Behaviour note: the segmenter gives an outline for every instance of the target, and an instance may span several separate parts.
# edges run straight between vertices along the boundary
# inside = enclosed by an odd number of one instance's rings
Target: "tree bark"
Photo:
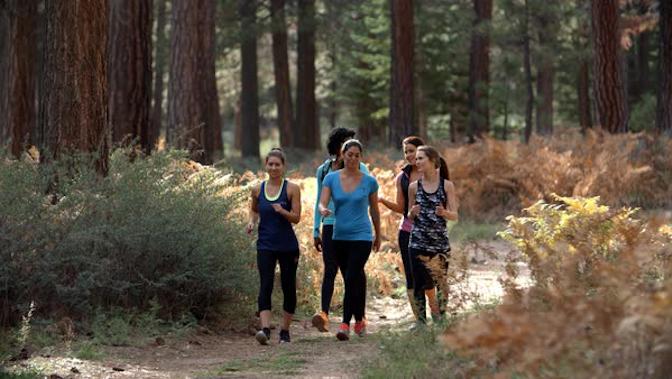
[[[171,63],[168,99],[169,142],[179,147],[188,149],[192,159],[204,163],[211,163],[215,154],[216,138],[221,138],[221,127],[215,79],[214,50],[214,29],[215,5],[214,0],[173,0],[172,5]]]
[[[489,73],[490,53],[490,40],[489,29],[492,16],[493,6],[492,0],[474,0],[473,3],[476,16],[473,24],[470,53],[469,84],[469,120],[468,135],[470,143],[474,142],[475,137],[480,137],[490,131],[489,109],[489,85],[490,77]]]
[[[592,120],[590,98],[589,92],[590,88],[590,80],[589,73],[590,69],[588,60],[582,60],[580,64],[577,79],[577,91],[578,105],[579,121],[582,133],[585,133],[586,129],[592,128]]]
[[[158,4],[156,18],[156,44],[155,48],[153,92],[153,103],[150,116],[150,129],[148,135],[148,145],[151,151],[154,147],[159,137],[161,129],[163,117],[163,104],[164,79],[167,56],[167,50],[166,19],[167,17],[166,4],[168,0],[156,0]]]
[[[222,124],[217,87],[216,72],[216,27],[215,29],[217,11],[216,0],[206,0],[201,8],[200,23],[201,46],[199,50],[200,54],[199,60],[201,63],[199,76],[201,89],[203,91],[204,121],[204,128],[202,131],[202,139],[206,154],[205,162],[211,163],[222,158],[223,153]]]
[[[554,96],[554,79],[555,77],[554,56],[557,25],[554,12],[556,11],[554,2],[549,1],[545,6],[549,7],[538,16],[540,51],[538,57],[539,62],[537,68],[537,110],[536,115],[537,133],[546,136],[550,136],[553,132],[553,128],[554,110],[553,106]]]
[[[259,110],[258,89],[257,66],[257,42],[256,19],[256,6],[252,2],[245,0],[239,0],[239,12],[241,20],[241,105],[242,147],[241,152],[243,157],[250,157],[259,158],[259,145],[260,141],[259,128]]]
[[[109,147],[107,61],[108,13],[107,1],[101,0],[70,0],[68,1],[45,1],[46,23],[45,53],[43,71],[43,96],[40,106],[39,127],[42,131],[42,145],[47,148],[56,160],[64,153],[72,151],[95,153],[95,165],[98,172],[103,175],[107,174]]]
[[[527,94],[525,120],[524,139],[525,143],[528,143],[531,137],[532,131],[532,122],[534,102],[533,81],[532,77],[531,62],[530,39],[529,21],[530,17],[528,0],[525,0],[523,28],[523,59],[525,78],[525,82]]]
[[[319,129],[315,91],[315,59],[316,55],[315,38],[316,21],[315,16],[315,0],[298,0],[298,23],[297,62],[297,93],[296,100],[297,104],[296,117],[297,130],[295,134],[297,147],[315,150],[319,145]]]
[[[273,21],[272,38],[273,62],[274,66],[275,86],[276,103],[277,111],[277,121],[280,137],[280,144],[284,147],[293,147],[294,143],[292,134],[293,110],[289,72],[287,28],[285,18],[285,0],[271,0],[271,16]]]
[[[414,6],[412,0],[390,0],[391,20],[391,81],[390,92],[389,137],[388,142],[393,146],[399,146],[406,136],[419,134],[415,119],[414,76],[414,51],[415,41],[414,18]]]
[[[661,75],[659,83],[657,102],[657,109],[656,126],[659,131],[672,134],[672,4],[668,1],[661,1],[660,4],[660,59],[660,69]]]
[[[4,145],[9,139],[9,57],[10,37],[9,14],[7,8],[6,0],[0,0],[0,146]]]
[[[36,111],[35,102],[35,58],[37,46],[37,0],[9,0],[11,14],[10,20],[9,85],[9,123],[12,143],[11,152],[17,159],[25,149],[27,144],[32,140],[35,128]]]
[[[138,143],[147,155],[152,151],[149,138],[150,122],[152,59],[151,41],[152,11],[152,0],[109,0],[110,15],[109,36],[109,115],[111,126],[113,143],[129,144],[133,142]]]
[[[597,119],[600,126],[611,133],[627,132],[628,125],[622,62],[620,55],[619,36],[619,0],[592,0],[591,8],[594,56],[594,87],[597,110]]]

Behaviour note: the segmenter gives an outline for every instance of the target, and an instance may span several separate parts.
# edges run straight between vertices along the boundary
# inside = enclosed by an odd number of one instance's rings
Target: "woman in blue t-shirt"
[[[321,311],[313,316],[312,325],[322,332],[329,332],[329,312],[334,289],[334,285],[338,269],[332,241],[334,221],[333,213],[330,217],[323,217],[319,211],[319,206],[324,178],[330,173],[343,168],[343,158],[341,152],[343,143],[353,138],[355,134],[354,130],[343,128],[333,128],[329,135],[327,143],[327,148],[331,158],[326,160],[316,171],[317,185],[317,195],[315,204],[313,229],[314,245],[317,251],[322,253],[324,266],[321,290]],[[360,162],[360,171],[368,175],[370,173],[364,164]],[[329,209],[333,212],[333,203],[329,203]],[[320,225],[322,229],[320,234]]]
[[[323,217],[333,214],[328,206],[331,199],[333,201],[335,218],[333,234],[334,250],[338,264],[344,276],[345,286],[343,320],[337,335],[338,340],[349,340],[350,320],[355,317],[354,332],[360,336],[365,334],[366,322],[364,318],[366,287],[366,279],[364,268],[372,248],[377,251],[380,246],[380,219],[378,205],[378,184],[373,177],[360,172],[360,164],[363,148],[359,141],[352,139],[344,143],[342,149],[344,168],[329,174],[324,178],[319,210]],[[372,220],[375,236],[372,232]]]
[[[262,329],[255,336],[259,344],[266,345],[270,338],[271,304],[275,267],[279,262],[281,277],[281,285],[284,299],[283,304],[284,315],[279,335],[280,343],[290,342],[289,328],[296,306],[296,274],[299,257],[299,245],[292,226],[300,221],[301,209],[300,189],[298,185],[284,179],[285,165],[285,156],[281,149],[275,147],[266,156],[265,163],[268,179],[252,188],[251,197],[250,218],[246,230],[248,234],[252,233],[258,220],[257,257],[257,263],[260,279],[260,287],[258,299],[258,308],[260,315]]]

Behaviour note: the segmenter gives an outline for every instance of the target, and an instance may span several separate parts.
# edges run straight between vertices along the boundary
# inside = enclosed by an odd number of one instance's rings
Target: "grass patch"
[[[11,372],[4,371],[1,367],[0,370],[0,379],[40,379],[45,376],[39,373],[40,372],[33,371]]]
[[[456,378],[465,377],[465,368],[470,365],[469,361],[461,358],[438,343],[437,338],[443,329],[428,327],[420,331],[412,332],[391,332],[381,336],[380,345],[381,354],[366,367],[362,373],[362,378]]]
[[[217,375],[234,374],[252,370],[256,373],[262,373],[274,375],[296,375],[299,371],[307,362],[305,359],[301,358],[301,353],[297,352],[281,352],[269,357],[257,357],[253,359],[237,359],[228,362],[214,372],[213,374]]]
[[[98,349],[98,345],[89,341],[87,341],[80,344],[77,349],[74,353],[74,357],[78,359],[85,360],[98,360],[102,359],[104,355],[103,352]]]
[[[450,232],[450,236],[451,242],[460,242],[462,243],[479,240],[492,240],[496,238],[497,232],[504,229],[504,225],[496,223],[479,223],[467,220],[458,222]]]

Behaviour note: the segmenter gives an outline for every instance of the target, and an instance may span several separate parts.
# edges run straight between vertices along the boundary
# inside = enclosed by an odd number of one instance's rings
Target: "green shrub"
[[[201,318],[212,305],[248,299],[252,294],[255,275],[251,242],[235,217],[230,217],[241,199],[230,178],[213,169],[196,167],[187,163],[182,152],[168,151],[130,162],[126,150],[117,150],[111,155],[109,175],[101,179],[82,157],[63,159],[60,163],[38,165],[6,159],[0,163],[0,264],[0,324],[16,323],[15,315],[25,314],[31,301],[35,301],[38,314],[64,314],[80,317],[90,316],[95,309],[110,309],[116,306],[141,312],[151,307],[151,301],[157,301],[164,317],[179,317],[188,311]]]

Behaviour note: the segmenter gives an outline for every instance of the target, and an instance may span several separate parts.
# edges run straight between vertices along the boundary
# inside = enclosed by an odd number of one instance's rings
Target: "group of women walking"
[[[425,263],[429,259],[438,259],[443,268],[447,269],[450,248],[445,220],[457,220],[457,201],[453,184],[449,179],[447,166],[437,150],[427,145],[418,137],[407,137],[402,143],[406,164],[396,179],[397,195],[394,201],[378,198],[378,183],[362,162],[363,146],[355,137],[354,131],[343,128],[334,128],[329,135],[327,148],[331,157],[318,167],[316,174],[318,188],[313,229],[314,247],[322,252],[324,268],[321,292],[321,309],[312,319],[312,324],[322,332],[329,332],[329,313],[336,275],[340,268],[344,281],[343,317],[336,334],[339,341],[349,340],[351,331],[350,324],[354,317],[354,334],[361,336],[366,335],[366,277],[364,268],[372,250],[378,251],[381,242],[379,202],[402,216],[398,237],[410,303],[418,324],[426,323],[426,296],[433,320],[441,319],[443,311],[442,302],[447,296],[437,295],[435,278]],[[296,306],[296,274],[299,258],[299,246],[291,224],[299,223],[301,215],[301,196],[299,186],[284,179],[286,159],[281,149],[274,148],[266,156],[264,165],[269,178],[253,188],[247,232],[251,234],[258,223],[257,250],[257,262],[260,279],[258,307],[262,327],[255,336],[259,343],[267,344],[270,339],[271,301],[275,268],[279,263],[283,297],[283,317],[278,338],[281,343],[291,342],[289,328]]]

